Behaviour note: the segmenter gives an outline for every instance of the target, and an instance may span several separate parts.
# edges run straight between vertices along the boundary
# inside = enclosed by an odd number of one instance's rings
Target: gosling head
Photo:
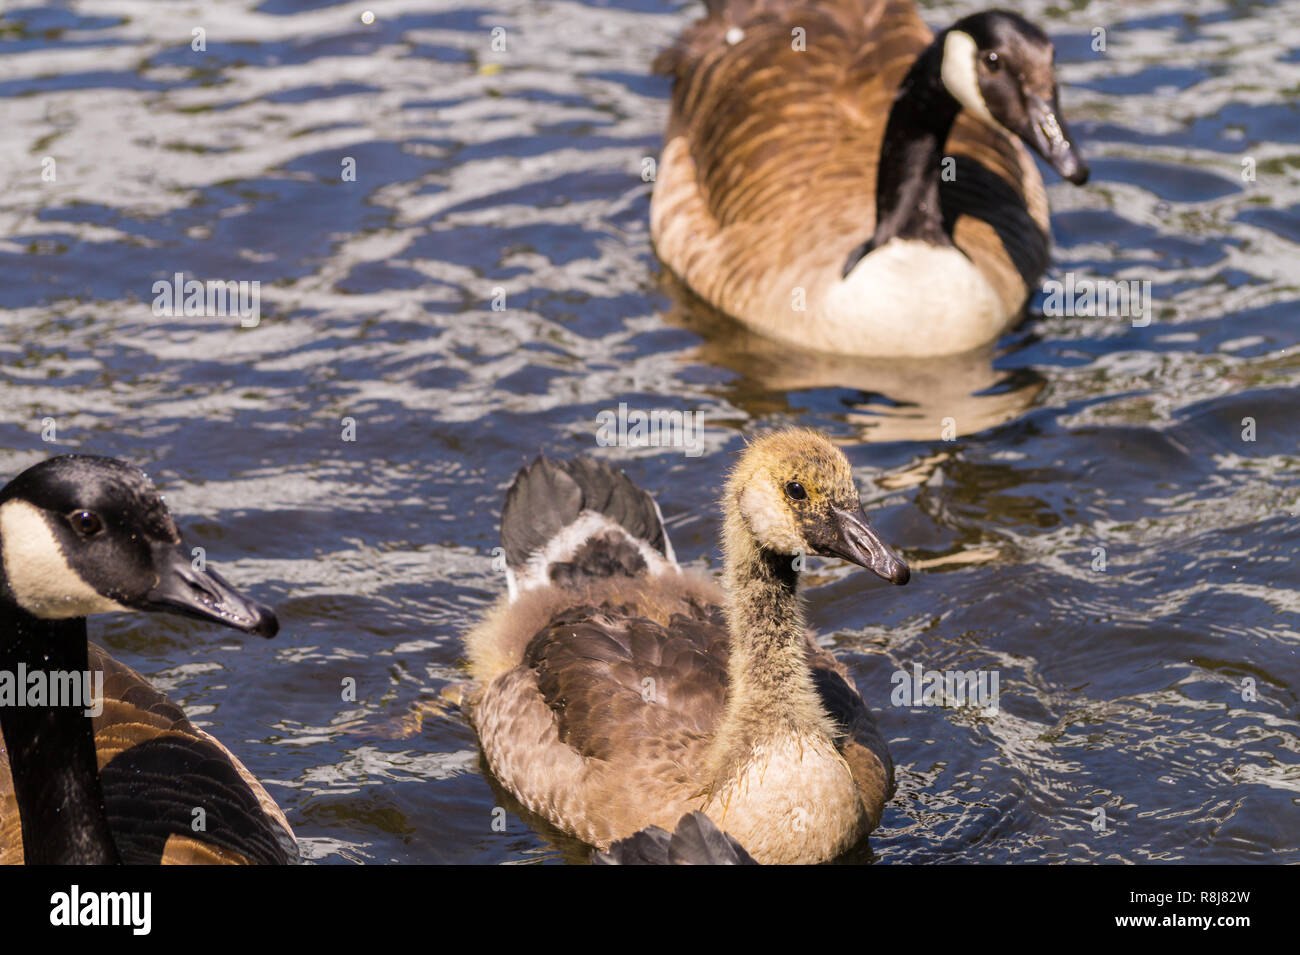
[[[1061,176],[1076,185],[1086,183],[1090,170],[1060,114],[1052,42],[1040,29],[1014,13],[994,9],[965,17],[948,30],[943,38],[941,79],[948,92],[967,110],[990,125],[1002,127],[1027,143]]]
[[[197,569],[183,546],[172,516],[146,475],[122,461],[96,456],[68,455],[51,458],[22,472],[0,491],[0,593],[36,618],[47,620],[79,618],[98,613],[133,610],[166,612],[217,623],[245,632],[271,637],[278,631],[278,620],[269,608],[240,594],[212,569]]]
[[[882,578],[898,585],[906,584],[910,575],[907,565],[882,541],[864,517],[849,463],[843,453],[820,433],[804,429],[791,429],[764,436],[751,444],[729,478],[725,504],[730,513],[739,518],[762,550],[783,555],[813,554],[844,559],[868,569]]]

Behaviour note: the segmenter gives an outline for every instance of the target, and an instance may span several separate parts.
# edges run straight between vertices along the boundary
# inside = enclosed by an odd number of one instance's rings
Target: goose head
[[[67,454],[50,459],[23,471],[0,491],[0,597],[41,620],[66,620],[105,612],[154,611],[171,613],[216,623],[248,633],[271,637],[278,631],[278,620],[269,608],[240,594],[214,571],[193,560],[185,548],[169,511],[145,473],[117,459]]]
[[[908,567],[881,539],[865,518],[848,459],[825,436],[806,429],[791,429],[764,436],[750,445],[729,478],[725,501],[728,517],[739,520],[762,551],[793,557],[810,554],[843,559],[859,565],[894,584],[906,584],[910,576]]]
[[[1004,129],[1017,136],[1037,152],[1060,176],[1077,185],[1088,181],[1089,169],[1060,114],[1052,42],[1040,29],[1014,13],[992,10],[965,17],[948,30],[943,39],[941,81],[949,93],[968,111],[990,125]]]

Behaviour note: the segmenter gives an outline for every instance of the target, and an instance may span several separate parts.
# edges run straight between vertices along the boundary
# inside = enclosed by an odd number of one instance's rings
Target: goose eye
[[[1000,69],[1001,63],[998,55],[996,51],[991,51],[985,54],[984,61],[986,66],[990,72],[996,72]]]
[[[801,501],[807,499],[807,493],[804,487],[798,481],[790,481],[785,486],[785,492],[790,499],[797,501]]]
[[[80,510],[69,515],[68,519],[74,531],[84,537],[91,537],[100,532],[103,528],[102,522],[98,515],[90,511]]]

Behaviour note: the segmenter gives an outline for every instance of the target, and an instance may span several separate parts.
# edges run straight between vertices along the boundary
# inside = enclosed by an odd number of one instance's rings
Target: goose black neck
[[[24,859],[27,864],[117,864],[120,860],[107,820],[98,768],[91,719],[84,714],[84,705],[0,705],[0,720],[21,823]],[[83,674],[89,669],[85,618],[52,621],[35,618],[10,601],[0,599],[0,670],[12,675],[18,704],[26,703],[26,686],[16,684],[21,672],[44,671],[48,691],[53,672]],[[45,703],[70,702],[55,700],[47,693]]]
[[[944,86],[941,76],[945,35],[941,34],[915,60],[900,87],[886,125],[877,174],[876,205],[876,228],[869,246],[876,249],[895,238],[921,240],[933,245],[953,246],[951,238],[944,229],[940,198],[941,164],[948,135],[961,106]]]

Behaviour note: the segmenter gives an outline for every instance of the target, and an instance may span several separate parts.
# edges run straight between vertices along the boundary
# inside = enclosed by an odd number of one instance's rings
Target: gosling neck
[[[941,33],[917,58],[902,82],[887,121],[879,159],[876,188],[876,228],[869,245],[873,250],[896,238],[918,240],[939,246],[953,246],[952,239],[944,228],[940,197],[941,166],[949,133],[961,106],[943,84],[941,74],[946,33]]]
[[[109,827],[97,764],[92,724],[83,706],[11,705],[7,699],[0,702],[0,722],[21,823],[24,859],[27,864],[116,864],[121,861]],[[80,674],[88,670],[88,650],[85,618],[48,621],[32,616],[7,597],[5,580],[0,570],[0,670],[8,674],[17,696],[13,703],[25,702],[27,686],[17,684],[20,668],[28,674],[43,670],[48,688],[51,675],[57,671]]]
[[[730,648],[727,701],[717,736],[718,757],[725,762],[734,761],[764,740],[777,736],[829,736],[832,729],[816,689],[806,657],[807,637],[797,586],[798,575],[792,557],[762,550],[738,513],[728,513],[724,525],[725,580],[728,594],[727,613]]]

